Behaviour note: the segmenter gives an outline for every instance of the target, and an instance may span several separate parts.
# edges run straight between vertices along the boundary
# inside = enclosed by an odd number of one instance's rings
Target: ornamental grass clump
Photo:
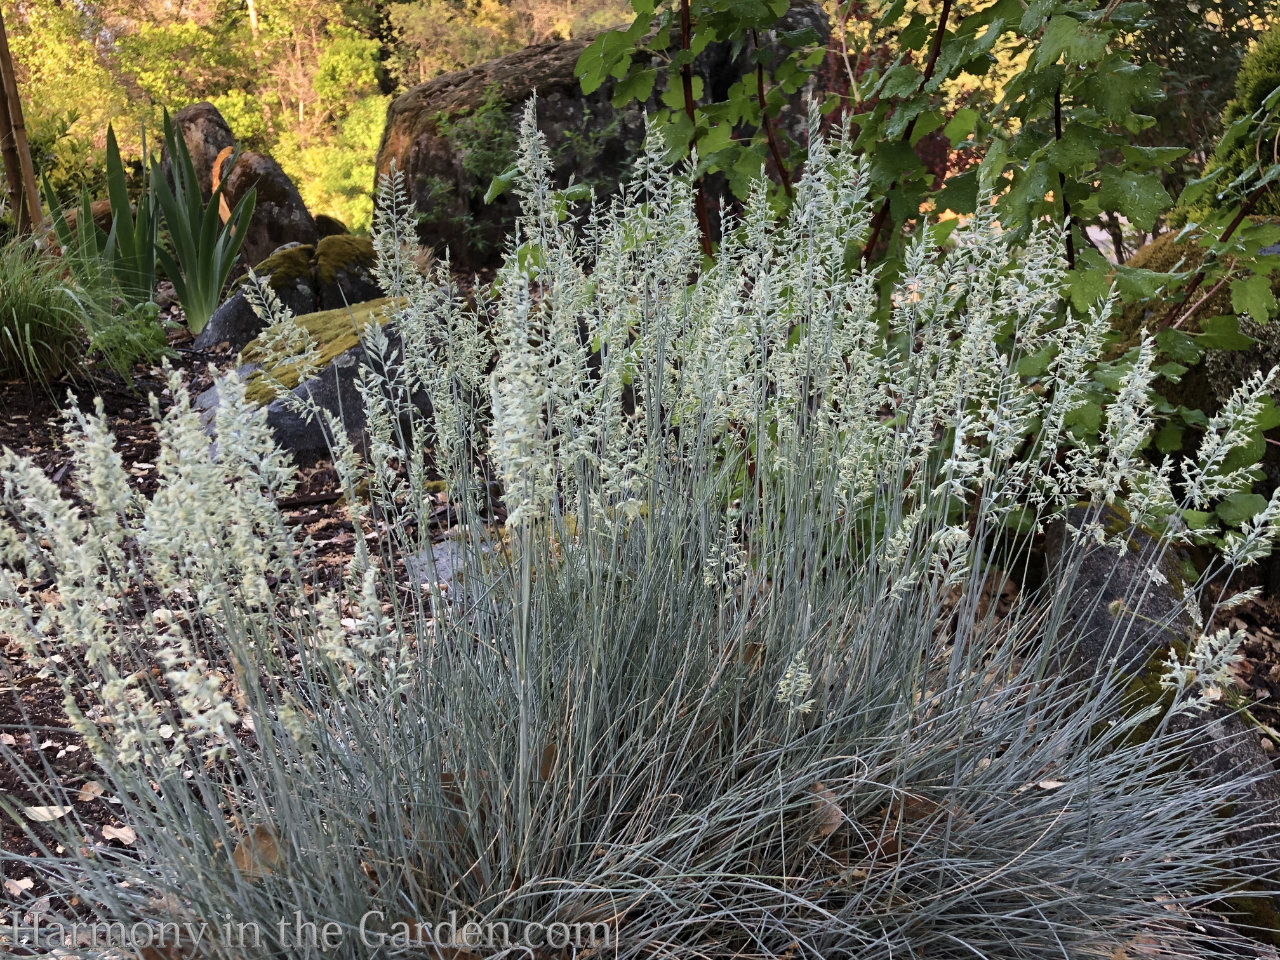
[[[1133,702],[1127,677],[1105,666],[1082,677],[1058,669],[1077,601],[1068,586],[1087,549],[1129,549],[1104,506],[1160,532],[1159,550],[1198,534],[1176,525],[1178,507],[1235,483],[1211,437],[1191,490],[1143,459],[1153,350],[1146,346],[1091,442],[1073,426],[1107,327],[1107,303],[1078,324],[1062,310],[1060,236],[1046,231],[1014,250],[985,213],[961,229],[945,258],[923,236],[907,260],[887,327],[876,319],[875,278],[850,264],[870,221],[865,172],[846,141],[816,144],[787,220],[776,223],[762,187],[704,269],[688,176],[667,170],[654,137],[623,196],[574,225],[548,181],[548,158],[530,116],[522,132],[522,220],[493,291],[468,305],[442,268],[425,278],[412,265],[413,226],[398,178],[388,182],[377,224],[379,271],[404,351],[375,323],[365,336],[381,371],[363,379],[369,426],[364,463],[335,421],[335,461],[353,496],[356,554],[338,586],[319,579],[277,504],[293,473],[235,378],[222,380],[215,450],[176,379],[176,404],[160,420],[159,492],[149,501],[133,492],[101,415],[68,415],[78,497],[69,501],[26,459],[3,455],[5,629],[65,688],[67,712],[94,751],[112,808],[137,841],[112,845],[78,813],[77,787],[27,767],[28,807],[64,810],[43,857],[22,859],[50,889],[42,924],[111,920],[191,957],[404,956],[1104,958],[1143,937],[1203,957],[1228,954],[1225,940],[1191,921],[1257,876],[1261,849],[1228,843],[1231,809],[1248,778],[1198,779],[1174,720],[1196,709],[1235,651],[1230,637],[1181,636],[1161,703]],[[1063,566],[999,617],[990,590],[1034,562],[1035,530],[1084,502]],[[458,520],[443,542],[431,542],[440,476]],[[1245,562],[1274,535],[1274,509],[1235,543]],[[403,415],[423,390],[432,398],[430,418]],[[1225,421],[1209,431],[1229,447],[1234,435]],[[1118,617],[1116,634],[1147,628]]]

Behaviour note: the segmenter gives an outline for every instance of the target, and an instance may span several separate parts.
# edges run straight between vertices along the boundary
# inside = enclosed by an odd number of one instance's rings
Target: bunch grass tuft
[[[413,266],[413,227],[398,174],[386,182],[376,225],[379,273],[405,356],[365,373],[366,458],[337,430],[334,458],[348,487],[367,481],[370,502],[351,497],[358,548],[340,589],[310,580],[309,554],[277,509],[293,473],[234,377],[222,382],[215,453],[179,383],[161,424],[160,491],[149,502],[132,493],[101,416],[69,416],[81,501],[66,501],[27,460],[3,455],[5,629],[65,687],[68,712],[91,744],[135,847],[110,847],[75,813],[74,787],[25,770],[41,803],[69,805],[62,851],[27,861],[51,888],[50,915],[210,926],[189,955],[222,959],[297,956],[293,918],[337,925],[345,957],[422,956],[442,920],[505,925],[513,946],[468,944],[478,956],[561,955],[517,946],[532,924],[565,924],[617,957],[1105,958],[1142,936],[1206,958],[1229,950],[1186,918],[1246,886],[1263,852],[1246,844],[1227,851],[1229,812],[1248,779],[1197,779],[1174,723],[1226,666],[1231,644],[1183,637],[1195,667],[1171,660],[1165,701],[1135,705],[1127,677],[1105,667],[1084,677],[1058,670],[1076,597],[1060,589],[1098,541],[1126,550],[1128,532],[1103,522],[1110,507],[1157,531],[1160,551],[1194,535],[1175,523],[1179,509],[1232,484],[1219,451],[1237,442],[1230,422],[1219,423],[1190,489],[1178,491],[1139,451],[1150,413],[1150,344],[1130,372],[1095,446],[1080,441],[1071,424],[1107,326],[1108,302],[1079,323],[1062,306],[1061,237],[1044,230],[1015,250],[985,211],[961,229],[945,258],[922,236],[909,255],[887,327],[876,320],[875,281],[852,263],[869,223],[868,177],[847,138],[815,145],[788,219],[777,224],[762,185],[711,266],[703,268],[688,172],[668,169],[652,136],[630,188],[577,229],[548,181],[549,162],[530,113],[521,132],[521,221],[493,292],[468,305],[442,265],[426,277]],[[1033,562],[1036,530],[1084,503],[1060,578],[997,616],[990,589]],[[429,535],[440,476],[461,519],[442,544]],[[1274,536],[1273,510],[1238,552],[1243,563]],[[222,919],[257,925],[258,943],[218,936]],[[366,334],[371,354],[393,361],[392,339],[375,323]],[[422,390],[433,400],[430,419],[402,416]],[[1019,373],[1020,358],[1049,356],[1039,376]],[[1119,616],[1116,636],[1140,627]]]

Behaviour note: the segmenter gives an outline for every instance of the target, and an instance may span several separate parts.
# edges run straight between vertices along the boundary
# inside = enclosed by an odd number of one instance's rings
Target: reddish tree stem
[[[1179,319],[1179,312],[1190,297],[1206,279],[1206,266],[1202,265],[1188,286],[1183,303],[1178,304],[1169,310],[1158,325],[1157,329],[1165,329],[1176,320],[1180,324],[1186,322],[1208,299],[1204,298],[1193,306],[1186,314]],[[1229,239],[1252,211],[1266,190],[1265,184],[1258,187],[1248,196],[1237,214],[1217,240],[1220,244]]]
[[[764,68],[763,63],[758,60],[756,68],[757,91],[763,126],[770,151],[779,175],[784,191],[789,199],[795,197],[790,175],[783,158],[772,121],[767,112]],[[758,57],[760,48],[757,30],[752,28],[752,38]]]
[[[952,0],[944,0],[928,61],[917,91],[921,93],[932,77],[940,52],[952,5]],[[872,223],[870,237],[863,251],[862,259],[866,263],[877,244],[890,212],[890,199],[889,194],[897,184],[896,178],[886,190],[886,196]],[[917,117],[913,117],[907,126],[901,138],[901,142],[910,143]]]
[[[704,178],[699,175],[695,185],[695,210],[698,222],[704,256],[709,258],[713,255],[707,211]],[[691,154],[697,142],[695,110],[693,100],[692,66],[690,62],[685,62],[681,69],[682,86],[684,97],[686,114],[693,128],[689,147]],[[693,24],[690,8],[690,0],[681,0],[681,33],[682,49],[687,52],[691,49]]]
[[[1226,285],[1230,278],[1229,272],[1228,275],[1224,276],[1206,293],[1181,316],[1172,324],[1171,329],[1179,329],[1184,322],[1191,317],[1199,310],[1201,306],[1215,295]]]

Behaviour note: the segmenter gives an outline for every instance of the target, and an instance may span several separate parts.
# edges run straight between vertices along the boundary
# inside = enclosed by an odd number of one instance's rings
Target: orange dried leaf
[[[809,788],[814,797],[813,807],[815,816],[815,827],[811,836],[813,840],[825,839],[837,831],[843,822],[844,818],[836,793],[822,783],[816,783]]]
[[[232,859],[236,867],[242,874],[251,879],[257,879],[271,875],[279,865],[281,858],[276,833],[270,826],[258,825],[246,836],[241,839],[233,852]]]

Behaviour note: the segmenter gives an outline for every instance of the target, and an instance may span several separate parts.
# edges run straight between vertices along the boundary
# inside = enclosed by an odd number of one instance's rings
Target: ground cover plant
[[[81,372],[86,352],[102,360],[119,375],[127,376],[132,365],[140,359],[157,360],[167,351],[163,331],[149,316],[120,304],[117,289],[96,258],[74,248],[57,257],[20,238],[0,244],[0,377],[19,377],[44,388],[63,374]]]
[[[1091,551],[1131,550],[1132,525],[1109,518],[1108,507],[1149,528],[1153,577],[1176,545],[1208,534],[1177,521],[1249,482],[1229,461],[1272,378],[1250,381],[1211,425],[1195,461],[1152,467],[1139,450],[1150,428],[1151,341],[1137,350],[1095,435],[1076,424],[1108,324],[1105,299],[1080,322],[1063,308],[1063,237],[1050,227],[1012,246],[985,202],[944,257],[925,231],[907,253],[888,320],[878,318],[876,280],[854,257],[875,216],[867,171],[846,140],[815,145],[787,218],[778,224],[761,184],[712,265],[703,265],[691,177],[670,172],[654,136],[633,184],[580,234],[567,222],[530,115],[523,130],[520,189],[525,214],[493,291],[471,307],[455,294],[446,268],[419,274],[399,182],[389,183],[375,241],[404,355],[375,323],[367,333],[367,460],[336,430],[335,455],[356,518],[357,554],[338,589],[314,580],[278,506],[294,474],[234,376],[221,380],[215,448],[175,376],[172,407],[159,423],[158,492],[135,496],[99,415],[67,414],[79,498],[67,499],[28,461],[2,456],[4,627],[65,687],[67,711],[92,748],[129,843],[113,843],[77,817],[78,787],[25,768],[36,801],[8,814],[56,831],[31,866],[50,890],[45,933],[74,920],[118,921],[121,936],[183,937],[174,955],[228,958],[298,956],[300,921],[329,925],[344,957],[422,955],[443,920],[503,925],[514,943],[537,922],[602,938],[613,956],[1107,957],[1142,937],[1193,956],[1229,956],[1226,942],[1190,919],[1266,876],[1261,847],[1228,843],[1229,813],[1248,777],[1198,778],[1177,721],[1219,694],[1236,639],[1118,615],[1115,639],[1162,628],[1161,697],[1135,697],[1121,669],[1063,670],[1073,647],[1062,626],[1083,611],[1071,583]],[[1064,558],[1003,617],[988,598],[1006,570],[1034,567],[1036,532],[1079,504]],[[1247,564],[1270,546],[1280,497],[1225,538],[1224,563]],[[313,345],[263,289],[274,340],[305,368]],[[441,509],[440,480],[457,523],[444,543],[432,543],[425,518]],[[421,390],[432,396],[430,418],[407,415]],[[512,955],[512,949],[468,943],[465,955]],[[1188,583],[1185,613],[1199,617],[1198,583]]]
[[[67,358],[76,354],[82,314],[93,312],[93,305],[85,303],[76,286],[53,259],[42,255],[31,244],[8,242],[0,250],[4,262],[0,289],[0,370],[7,376],[24,376],[41,383],[60,371]]]

